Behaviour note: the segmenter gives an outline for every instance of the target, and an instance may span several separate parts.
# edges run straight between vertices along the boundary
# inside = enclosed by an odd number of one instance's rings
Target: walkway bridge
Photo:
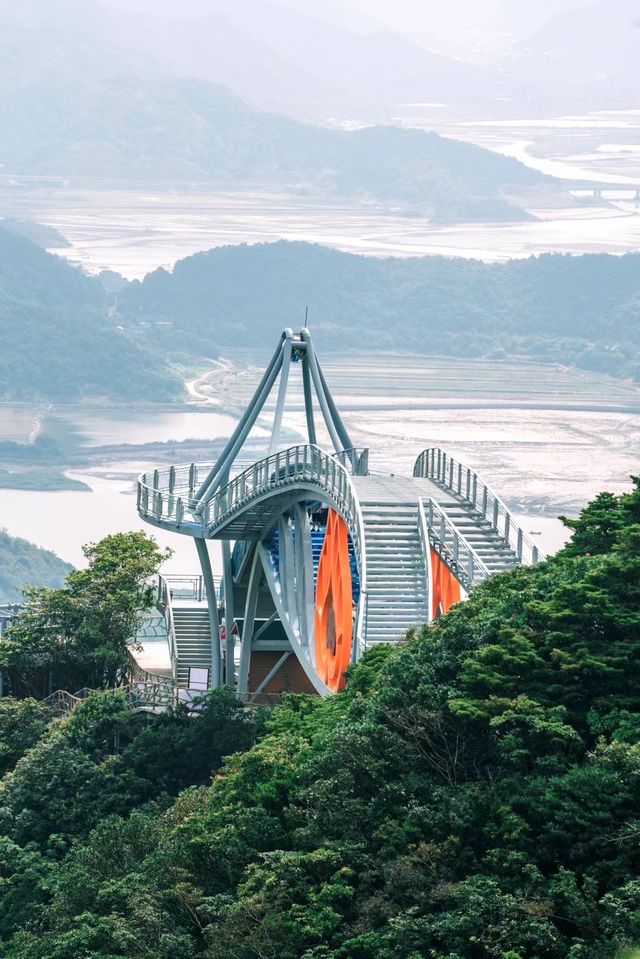
[[[206,688],[227,683],[242,695],[279,693],[284,689],[328,694],[343,687],[346,668],[375,643],[400,643],[410,627],[435,620],[491,575],[540,560],[539,553],[499,498],[476,473],[441,449],[425,449],[416,459],[412,477],[370,471],[368,450],[355,448],[333,400],[307,329],[296,335],[286,330],[245,414],[215,465],[192,464],[155,470],[140,477],[137,494],[138,513],[149,524],[194,538],[201,565],[206,603],[192,606],[189,616],[172,601],[170,588],[165,583],[161,607],[165,611],[174,682],[186,684],[192,669]],[[301,372],[308,441],[281,449],[280,436],[291,372],[297,367]],[[269,455],[236,472],[235,464],[279,377]],[[215,584],[207,542],[217,540],[222,544],[223,582]],[[317,440],[317,409],[320,413],[333,449],[322,449]]]

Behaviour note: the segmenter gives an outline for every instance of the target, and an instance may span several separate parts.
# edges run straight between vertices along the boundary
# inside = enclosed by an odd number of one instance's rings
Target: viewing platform
[[[348,666],[376,643],[399,643],[410,628],[435,620],[493,574],[540,560],[539,551],[517,524],[505,504],[474,471],[437,447],[418,453],[412,476],[375,472],[375,453],[353,446],[329,389],[307,329],[296,335],[286,329],[253,398],[216,463],[176,465],[142,474],[137,489],[138,514],[149,524],[194,538],[203,576],[181,590],[165,581],[159,604],[165,616],[173,680],[181,686],[195,681],[205,689],[226,683],[242,695],[312,690],[324,696],[343,687]],[[291,375],[299,371],[302,380],[307,441],[281,449],[280,434]],[[278,381],[269,454],[240,470],[237,465],[247,439]],[[208,541],[221,541],[223,573],[221,583],[214,583]],[[317,413],[332,446],[324,449],[318,442]]]

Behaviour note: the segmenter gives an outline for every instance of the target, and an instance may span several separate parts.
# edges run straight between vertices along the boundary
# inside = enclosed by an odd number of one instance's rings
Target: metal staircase
[[[416,503],[361,503],[365,537],[367,572],[366,646],[384,642],[398,642],[410,626],[425,623],[428,617],[426,571],[418,531],[418,507]]]
[[[473,549],[487,568],[490,574],[501,572],[520,564],[515,552],[498,531],[494,529],[489,521],[470,504],[462,502],[458,503],[447,502],[439,504],[457,530]]]
[[[173,606],[173,618],[175,634],[176,660],[176,677],[177,685],[182,688],[189,688],[189,669],[193,667],[211,671],[212,654],[211,649],[211,635],[208,614],[206,606],[202,608]]]

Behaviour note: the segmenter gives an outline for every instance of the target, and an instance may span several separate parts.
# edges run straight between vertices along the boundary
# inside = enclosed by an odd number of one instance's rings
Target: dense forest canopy
[[[9,959],[74,959],[78,957],[166,959],[437,959],[613,959],[640,941],[640,814],[640,479],[620,498],[602,493],[573,524],[573,540],[563,552],[539,565],[495,576],[436,624],[420,629],[400,648],[377,647],[352,669],[347,691],[327,700],[293,696],[266,716],[241,708],[227,689],[209,695],[198,720],[178,710],[152,722],[130,711],[118,690],[96,694],[63,721],[50,722],[36,699],[8,698],[0,702],[0,955]]]

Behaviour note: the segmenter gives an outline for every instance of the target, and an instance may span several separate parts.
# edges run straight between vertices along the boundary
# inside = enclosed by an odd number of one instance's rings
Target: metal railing
[[[431,479],[445,489],[460,497],[469,503],[514,552],[521,564],[534,565],[544,557],[539,549],[515,522],[510,512],[504,503],[480,478],[476,472],[456,460],[440,448],[429,448],[420,454],[415,463],[413,473],[414,477]]]
[[[0,604],[0,636],[2,636],[3,632],[9,627],[11,623],[24,609],[24,604]]]
[[[170,574],[162,574],[162,576],[170,593],[172,599],[200,602],[206,600],[203,575],[198,574],[188,575]]]
[[[139,711],[154,711],[161,712],[184,703],[192,712],[197,712],[199,708],[198,700],[208,691],[179,687],[171,682],[160,682],[156,680],[152,682],[146,681],[135,681],[124,686],[107,689],[96,690],[85,688],[74,693],[63,690],[57,690],[39,702],[41,707],[59,717],[67,716],[91,695],[106,695],[114,692],[123,694],[128,705],[133,709]]]
[[[429,543],[465,589],[468,593],[491,575],[490,570],[470,543],[459,531],[441,507],[431,498],[419,498],[419,509],[424,515]]]
[[[58,718],[64,718],[92,695],[106,695],[113,692],[123,693],[127,703],[134,711],[151,711],[160,713],[183,704],[191,712],[197,715],[201,710],[201,699],[208,691],[179,687],[170,682],[156,682],[135,681],[125,686],[107,689],[95,689],[84,688],[74,693],[63,690],[57,690],[38,703],[43,711]],[[286,693],[258,693],[252,692],[238,695],[238,699],[247,706],[275,706],[282,702]]]
[[[195,492],[210,472],[212,464],[190,464],[156,469],[139,477],[137,489],[137,508],[140,515],[146,518],[160,522],[167,521],[179,528],[185,519],[194,521],[188,514],[195,508]]]

